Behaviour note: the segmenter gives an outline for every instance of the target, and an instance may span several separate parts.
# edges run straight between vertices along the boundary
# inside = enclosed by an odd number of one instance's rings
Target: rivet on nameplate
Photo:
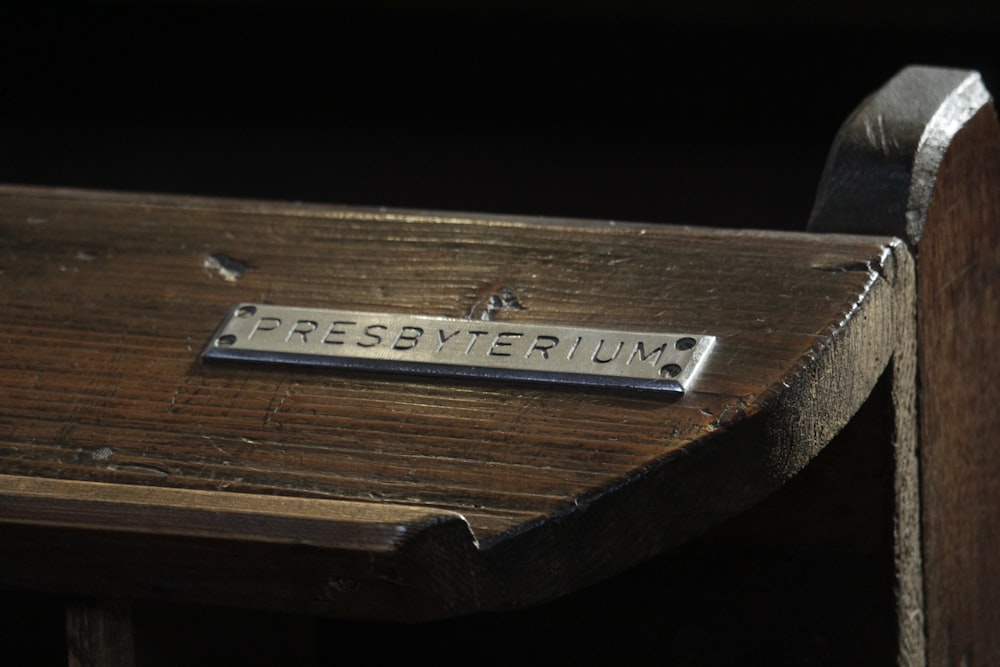
[[[301,365],[423,375],[522,381],[680,393],[691,388],[699,370],[713,348],[714,336],[521,323],[482,321],[414,315],[304,308],[246,303],[231,309],[203,352],[203,359]]]

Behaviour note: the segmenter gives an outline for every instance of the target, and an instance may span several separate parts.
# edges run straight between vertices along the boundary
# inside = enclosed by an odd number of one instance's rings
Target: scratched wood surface
[[[996,291],[1000,270],[1000,228],[997,224],[1000,199],[996,185],[1000,180],[1000,128],[992,102],[971,118],[946,153],[918,250],[921,360],[925,381],[921,389],[921,445],[925,455],[924,497],[928,590],[929,663],[934,664],[991,664],[1000,658],[1000,605],[1000,568],[996,567],[1000,553],[1000,455],[993,443],[1000,421],[993,407],[1000,399],[996,371],[1000,366],[996,333],[1000,328],[1000,294]]]
[[[901,243],[882,238],[704,230],[666,226],[438,214],[6,187],[0,190],[0,367],[7,398],[0,406],[0,513],[8,584],[203,600],[381,618],[431,617],[529,604],[587,585],[688,539],[755,503],[802,468],[836,433],[863,402],[897,349],[912,289],[912,261]],[[495,320],[712,334],[719,339],[693,389],[676,400],[628,392],[202,362],[198,354],[231,305],[243,301],[458,317],[479,317],[484,303],[507,289],[523,308],[498,309]],[[118,565],[114,575],[101,565],[110,558]],[[58,555],[76,549],[72,563]]]
[[[1000,297],[996,291],[1000,264],[1000,190],[1000,132],[995,109],[990,102],[967,123],[945,154],[918,249],[921,356],[921,444],[924,460],[924,519],[926,528],[929,664],[992,664],[1000,658],[1000,605],[1000,568],[996,567],[1000,546],[1000,455],[993,443],[1000,421],[993,407],[1000,399],[996,370],[1000,365],[996,334],[1000,327]]]
[[[855,111],[835,140],[824,181],[820,196],[810,230],[835,232],[875,230],[905,238],[916,254],[918,327],[921,518],[927,651],[928,665],[991,665],[1000,662],[1000,570],[997,566],[1000,549],[1000,455],[993,443],[1000,421],[994,406],[1000,399],[996,373],[1000,358],[995,334],[1000,326],[1000,297],[996,288],[1000,265],[1000,189],[1000,131],[995,106],[978,72],[915,67],[903,70]],[[883,134],[869,132],[874,120]],[[881,199],[882,207],[867,205]]]

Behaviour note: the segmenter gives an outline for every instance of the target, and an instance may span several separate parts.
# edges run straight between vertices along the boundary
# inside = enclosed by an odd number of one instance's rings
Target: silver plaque
[[[292,364],[414,374],[542,382],[682,393],[689,388],[715,342],[714,336],[625,330],[611,330],[559,325],[468,320],[452,318],[292,307],[247,303],[232,308],[202,354],[203,359]]]

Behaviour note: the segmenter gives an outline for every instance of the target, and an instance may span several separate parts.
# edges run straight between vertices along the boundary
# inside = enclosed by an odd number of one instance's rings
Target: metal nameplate
[[[471,320],[452,318],[292,307],[248,303],[233,307],[201,355],[204,359],[291,364],[427,375],[543,382],[681,393],[688,389],[715,342],[714,336],[668,333],[610,330],[581,327]]]

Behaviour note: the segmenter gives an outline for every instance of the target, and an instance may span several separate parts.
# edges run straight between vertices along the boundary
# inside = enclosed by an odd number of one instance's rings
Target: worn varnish
[[[996,373],[1000,360],[995,334],[1000,326],[1000,297],[996,291],[1000,268],[1000,127],[990,95],[976,72],[913,67],[905,69],[855,112],[836,138],[810,229],[817,231],[889,233],[906,239],[916,254],[918,303],[920,460],[927,646],[927,662],[932,665],[993,665],[1000,659],[1000,568],[1000,452],[993,444],[1000,420],[994,407],[1000,399]],[[877,142],[866,129],[879,124],[887,129]]]
[[[891,239],[707,230],[662,226],[440,214],[7,187],[0,192],[0,308],[4,318],[0,367],[9,398],[0,407],[0,520],[4,525],[8,581],[87,593],[95,591],[406,620],[517,606],[564,594],[682,542],[755,503],[803,467],[848,422],[900,349],[912,353],[912,261],[903,243]],[[494,320],[712,334],[719,339],[693,390],[677,400],[627,392],[201,362],[198,354],[229,307],[241,301],[476,318],[493,295]],[[29,559],[11,553],[35,544]]]

